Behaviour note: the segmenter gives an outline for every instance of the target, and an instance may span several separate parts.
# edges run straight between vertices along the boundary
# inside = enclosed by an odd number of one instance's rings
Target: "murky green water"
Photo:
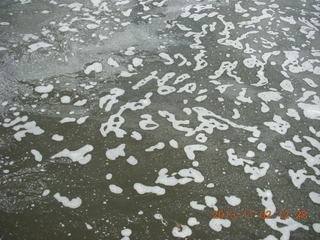
[[[224,239],[228,240],[251,239],[317,239],[320,231],[320,168],[320,100],[319,96],[320,72],[320,1],[268,1],[134,0],[48,1],[27,0],[11,1],[1,0],[0,6],[0,237],[5,240],[70,239]],[[212,211],[221,211],[218,219],[210,219],[215,215]],[[265,213],[272,215],[270,219],[259,218]]]

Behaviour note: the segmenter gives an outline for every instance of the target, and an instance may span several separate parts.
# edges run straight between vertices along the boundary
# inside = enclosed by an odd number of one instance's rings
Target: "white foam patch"
[[[185,73],[183,74],[182,74],[176,78],[176,79],[173,84],[175,85],[180,83],[190,78],[191,76],[189,74]]]
[[[122,144],[118,145],[116,148],[110,149],[109,148],[106,152],[106,157],[111,160],[115,160],[119,157],[121,156],[123,157],[125,156],[125,152],[124,150],[126,146],[126,144]]]
[[[304,169],[300,169],[295,172],[295,171],[291,169],[290,168],[288,172],[294,186],[300,189],[302,184],[308,179],[309,179],[315,182],[319,185],[320,185],[320,180],[318,180],[315,176],[305,174],[308,172]]]
[[[0,26],[7,26],[11,24],[8,22],[0,22]],[[27,34],[26,33],[26,35],[27,35]]]
[[[287,116],[291,117],[298,121],[301,119],[301,118],[298,112],[297,111],[297,110],[290,108],[286,110],[288,111],[286,112]]]
[[[30,53],[38,50],[38,49],[51,47],[53,45],[45,42],[37,42],[39,43],[35,43],[28,46],[29,47],[28,52],[30,52]]]
[[[267,106],[269,105],[267,105],[263,102],[261,102],[261,112],[265,113],[268,112],[269,112],[270,108]]]
[[[235,27],[233,23],[232,22],[228,22],[224,20],[224,16],[219,14],[217,18],[224,24],[224,29],[221,33],[220,31],[220,35],[224,35],[225,37],[218,39],[218,43],[223,45],[230,46],[231,46],[237,49],[243,49],[243,45],[240,40],[241,40],[247,37],[247,35],[257,33],[257,31],[251,31],[247,32],[241,36],[234,40],[230,39],[231,34],[230,31],[231,29],[235,29]]]
[[[175,54],[174,53],[174,57],[175,59],[179,59],[183,60],[179,63],[178,62],[178,66],[182,66],[186,65],[187,66],[191,66],[192,64],[183,54],[179,53]],[[201,47],[199,48],[203,47],[200,45],[201,41],[200,40],[195,44],[191,44],[190,47],[193,48],[193,47],[196,48]],[[206,31],[204,30],[200,33],[193,33],[195,39],[196,37],[197,39],[197,40],[201,37],[201,33]],[[189,33],[185,34],[185,37],[187,34]]]
[[[99,103],[99,107],[102,108],[104,107],[105,111],[108,112],[112,109],[112,106],[119,102],[118,97],[122,96],[125,92],[123,89],[118,88],[114,88],[110,90],[110,94],[106,95],[105,96],[100,98]],[[104,106],[105,104],[105,108]]]
[[[68,8],[72,9],[72,11],[80,11],[81,7],[82,9],[83,4],[76,2],[70,4],[69,3]]]
[[[150,74],[150,75],[139,81],[134,85],[132,87],[133,90],[137,90],[145,85],[152,80],[156,80],[158,79],[157,75],[158,71],[152,71]]]
[[[257,145],[257,149],[264,152],[265,151],[267,146],[266,145],[265,143],[260,143]]]
[[[200,95],[202,96],[197,96],[195,99],[195,101],[200,102],[205,101],[203,100],[207,99],[207,95]]]
[[[259,167],[253,167],[247,164],[244,168],[244,172],[247,173],[251,174],[250,177],[251,180],[256,180],[266,175],[267,172],[270,167],[270,164],[265,162],[259,165]]]
[[[193,226],[199,225],[201,223],[194,217],[189,217],[187,221],[187,224],[192,227]]]
[[[240,204],[241,203],[241,199],[233,195],[229,196],[226,196],[224,197],[228,204],[232,206],[236,206]]]
[[[254,16],[249,20],[237,23],[241,26],[243,26],[255,24],[260,22],[265,19],[271,18],[272,17],[272,13],[271,15],[270,12],[273,13],[273,11],[269,8],[265,9],[263,9],[262,12],[261,16]]]
[[[171,139],[169,142],[169,145],[174,148],[177,149],[178,149],[179,146],[177,141],[175,139]]]
[[[85,225],[88,230],[92,230],[93,228],[90,224],[86,223],[85,224]]]
[[[127,160],[127,162],[131,165],[137,165],[138,164],[138,160],[133,156],[130,156]]]
[[[131,135],[132,138],[138,141],[142,140],[142,136],[139,132],[135,131],[133,131]]]
[[[138,59],[137,57],[133,59],[132,62],[132,63],[134,67],[143,66],[142,62],[143,64],[143,59],[139,58]]]
[[[109,65],[113,67],[119,67],[119,64],[116,62],[118,61],[116,61],[112,58],[110,56],[110,59],[109,57],[107,61],[108,65]]]
[[[52,140],[57,141],[63,141],[64,137],[64,136],[58,134],[54,134],[52,137]]]
[[[239,109],[233,109],[233,114],[232,118],[235,119],[239,119],[240,118],[240,114],[238,110]]]
[[[213,230],[217,232],[220,232],[224,226],[224,228],[229,228],[231,225],[231,221],[227,219],[211,219],[209,223],[209,227]]]
[[[202,107],[195,107],[191,108],[198,114],[198,120],[202,122],[204,126],[201,127],[203,128],[198,128],[196,129],[203,130],[209,134],[213,133],[213,128],[216,128],[220,130],[224,130],[228,129],[228,123],[231,127],[242,129],[251,132],[254,137],[259,137],[261,133],[259,129],[255,126],[246,126],[235,123],[226,118],[220,116]],[[227,123],[225,124],[221,123],[213,119],[208,120],[207,117],[213,117],[221,121]]]
[[[73,105],[76,106],[82,106],[86,104],[87,103],[87,99],[84,99],[76,101]]]
[[[127,71],[121,71],[120,74],[121,77],[128,78],[132,76],[138,74],[135,72],[130,73]]]
[[[124,16],[129,17],[132,11],[132,9],[129,9],[125,11],[122,11],[122,13]]]
[[[172,230],[172,235],[177,238],[185,238],[192,235],[192,230],[186,225],[181,225],[183,224],[179,225],[179,227],[174,227]]]
[[[204,133],[200,133],[198,134],[197,134],[196,138],[195,138],[197,142],[204,143],[207,141],[207,137]]]
[[[48,93],[52,91],[54,88],[55,87],[51,84],[46,85],[48,86],[39,86],[35,87],[35,91],[42,94],[44,93]]]
[[[165,145],[163,142],[160,142],[144,150],[147,152],[152,152],[156,150],[160,150],[164,149]]]
[[[317,204],[320,204],[320,193],[312,192],[311,193],[310,191],[309,196],[312,201],[313,202]]]
[[[216,198],[212,196],[205,196],[205,203],[209,208],[213,208],[216,212],[218,209],[216,205],[217,203],[217,198]]]
[[[76,118],[70,117],[66,117],[64,118],[59,121],[61,124],[66,123],[72,122],[76,122]]]
[[[289,240],[290,238],[290,233],[300,228],[304,229],[305,230],[309,230],[309,227],[298,222],[291,218],[286,219],[282,219],[278,216],[276,217],[266,218],[264,219],[266,224],[274,230],[275,230],[281,233],[282,235],[280,239],[284,239]],[[269,190],[262,190],[258,188],[257,187],[257,192],[260,198],[261,198],[262,204],[265,208],[265,212],[270,211],[271,211],[271,217],[276,211],[276,207],[272,199],[273,195],[271,191]]]
[[[304,102],[308,100],[311,96],[316,95],[316,92],[314,91],[304,91],[303,94],[304,95],[295,101],[298,102]]]
[[[206,205],[200,204],[196,201],[191,201],[190,204],[191,207],[196,210],[203,211],[206,207]]]
[[[205,60],[206,56],[205,53],[207,52],[204,50],[200,50],[200,52],[199,53],[195,55],[194,59],[196,63],[196,65],[194,69],[193,70],[193,71],[197,71],[201,70],[206,67],[208,66],[208,62]]]
[[[111,180],[112,179],[112,175],[113,174],[109,173],[107,174],[106,175],[106,180]]]
[[[187,169],[183,169],[179,170],[178,174],[182,177],[189,178],[193,178],[193,181],[197,183],[200,183],[204,181],[204,178],[200,171],[197,170],[193,168],[189,168]]]
[[[37,150],[36,149],[32,149],[31,152],[34,156],[35,160],[39,162],[42,161],[42,157],[41,153]]]
[[[197,170],[192,168],[179,170],[178,173],[174,173],[169,176],[168,173],[168,169],[164,168],[162,168],[158,173],[158,177],[154,183],[161,184],[168,186],[174,186],[180,184],[182,185],[190,182],[193,181],[197,183],[200,183],[204,181],[204,178],[202,174]],[[178,175],[182,178],[177,178],[174,176]]]
[[[271,91],[265,91],[267,92],[262,92],[257,94],[259,98],[260,98],[264,101],[268,103],[268,102],[273,101],[278,101],[283,98],[282,97],[280,93],[279,92]]]
[[[152,120],[152,115],[148,114],[144,114],[140,116],[143,120],[139,121],[139,125],[141,129],[146,130],[153,130],[159,127],[159,124]]]
[[[302,103],[298,103],[298,107],[302,109],[305,117],[310,119],[319,120],[320,120],[320,103],[316,104],[310,104]]]
[[[292,85],[290,80],[283,80],[280,84],[281,88],[286,91],[293,92],[294,90],[293,86]]]
[[[60,98],[61,102],[62,103],[66,104],[71,102],[71,100],[70,96],[63,96]]]
[[[154,213],[154,218],[161,221],[162,224],[166,226],[168,225],[168,223],[163,217],[160,213],[156,213],[155,215]]]
[[[109,189],[112,193],[117,194],[121,194],[123,191],[124,190],[120,187],[116,185],[112,184],[109,185]]]
[[[170,65],[174,63],[174,61],[170,56],[169,54],[165,53],[160,53],[159,56],[166,61],[163,63],[166,65]]]
[[[295,23],[296,25],[296,21],[295,21],[293,16],[288,17],[288,16],[284,17],[280,17],[280,19],[284,21],[294,25]]]
[[[318,83],[317,85],[313,80],[308,78],[304,78],[303,80],[311,87],[314,88],[318,87]]]
[[[84,71],[85,74],[88,75],[92,72],[96,72],[97,73],[102,72],[102,64],[98,62],[95,62],[90,65],[88,65]]]
[[[274,121],[272,122],[264,122],[264,125],[268,126],[271,130],[278,132],[280,134],[285,135],[290,127],[290,126],[289,122],[287,122],[281,118],[281,116],[275,114],[273,118]],[[320,114],[320,111],[319,112]]]
[[[95,29],[99,27],[99,25],[97,24],[90,23],[92,24],[88,24],[85,26],[89,29]]]
[[[28,120],[28,116],[25,116],[21,117],[17,117],[13,120],[9,119],[5,120],[4,124],[3,122],[3,127],[7,128],[10,127],[14,126],[15,125],[20,122],[26,122]],[[2,104],[3,106],[7,105],[7,102],[3,102],[6,104]]]
[[[176,91],[176,88],[171,86],[165,85],[164,86],[160,86],[157,91],[159,95],[167,95],[172,93]]]
[[[255,152],[254,152],[250,150],[246,153],[246,157],[254,158],[253,157],[255,156]]]
[[[114,4],[117,5],[125,5],[129,3],[131,1],[129,0],[123,0],[121,1],[122,0],[118,1]]]
[[[248,11],[246,10],[240,5],[241,3],[241,2],[240,0],[239,2],[235,3],[235,12],[240,13],[244,13]]]
[[[74,209],[80,207],[82,203],[82,200],[78,197],[74,198],[70,200],[66,197],[65,196],[61,196],[60,193],[56,193],[55,195],[54,193],[54,198],[59,202],[63,204],[63,206]]]
[[[214,72],[214,75],[210,75],[209,78],[210,79],[214,79],[212,80],[219,79],[225,72],[229,77],[233,78],[236,82],[241,83],[241,79],[240,77],[236,75],[236,68],[238,64],[238,62],[236,61],[232,62],[226,61],[222,61],[224,62],[221,62],[219,69]],[[232,84],[228,84],[224,86],[224,90],[221,92],[223,93],[227,87],[232,86]],[[214,81],[209,81],[212,83],[214,83]]]
[[[81,124],[85,123],[85,121],[90,117],[88,116],[85,116],[81,117],[75,122],[80,125]]]
[[[314,231],[318,233],[320,233],[320,223],[314,223],[312,226]]]
[[[191,94],[195,91],[196,91],[197,85],[195,82],[191,82],[193,83],[188,83],[186,84],[177,91],[177,93],[183,93],[183,92]]]
[[[125,121],[125,119],[121,116],[123,112],[124,112],[128,109],[133,110],[131,111],[141,110],[145,108],[151,104],[151,100],[150,99],[153,94],[149,92],[145,94],[145,98],[141,99],[137,102],[128,102],[120,107],[118,112],[117,113],[110,116],[107,122],[101,124],[100,131],[102,135],[102,136],[106,137],[110,132],[114,132],[117,138],[123,138],[125,134],[127,134],[128,133],[124,130],[120,128]]]
[[[252,180],[256,180],[266,175],[267,172],[270,167],[270,164],[265,162],[262,163],[258,166],[260,167],[253,167],[254,161],[241,158],[236,155],[234,149],[231,148],[227,150],[228,160],[231,165],[236,166],[244,166],[244,172],[250,174],[250,179]]]
[[[99,7],[99,6],[102,1],[103,0],[90,0],[94,7]]]
[[[165,86],[168,81],[173,78],[176,74],[175,72],[168,72],[164,74],[163,77],[159,78],[157,78],[157,85],[158,87]]]
[[[152,193],[158,195],[158,196],[166,194],[164,193],[166,192],[164,188],[157,186],[149,186],[139,183],[135,183],[133,186],[136,191],[140,194]]]
[[[52,156],[51,159],[57,158],[66,157],[70,158],[73,162],[78,162],[82,165],[86,164],[91,160],[92,156],[89,152],[93,151],[94,147],[92,145],[86,144],[86,145],[77,150],[71,151],[70,150],[66,148],[60,152]]]
[[[132,230],[128,228],[124,228],[126,229],[121,230],[121,235],[124,237],[128,237],[132,234]]]
[[[222,95],[227,89],[227,88],[233,86],[233,84],[222,84],[224,85],[220,85],[214,89],[218,90]],[[216,80],[211,80],[213,81],[209,81],[212,83]]]
[[[309,59],[305,61],[300,64],[300,58],[299,60],[300,51],[284,51],[285,55],[286,55],[287,59],[283,62],[282,67],[284,71],[288,70],[293,73],[307,72],[305,71],[311,72],[314,74],[319,75],[320,73],[320,68],[317,66],[314,67],[313,64],[316,62],[312,59]],[[303,19],[300,20],[303,21]]]
[[[31,3],[33,1],[29,0],[20,0],[20,2],[23,6],[23,4]]]
[[[239,95],[235,98],[238,100],[245,103],[251,103],[253,102],[251,98],[252,97],[248,97],[244,96],[246,95],[247,88],[242,88],[242,89],[239,93]]]
[[[27,136],[26,135],[27,133],[35,135],[40,135],[44,133],[44,130],[37,126],[35,121],[31,121],[24,124],[18,125],[17,125],[12,128],[16,131],[18,131],[14,134],[14,138],[18,141],[19,141],[23,140],[21,139]],[[22,129],[24,130],[21,130]]]
[[[194,144],[192,145],[188,145],[184,147],[184,150],[188,158],[188,159],[193,160],[195,159],[195,152],[198,151],[206,151],[208,147],[202,144]]]
[[[127,49],[124,53],[125,55],[130,56],[134,55],[135,53],[134,54],[135,47],[131,47],[127,48]]]
[[[50,190],[49,189],[45,189],[42,194],[43,195],[40,195],[44,197],[49,195],[50,194]]]
[[[61,32],[77,32],[79,31],[75,28],[69,28],[71,27],[67,24],[62,25],[64,26],[59,27],[59,29],[57,29]]]

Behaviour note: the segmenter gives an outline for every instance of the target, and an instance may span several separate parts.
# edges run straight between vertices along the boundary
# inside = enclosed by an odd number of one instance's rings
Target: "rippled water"
[[[0,4],[0,172],[0,239],[54,240],[67,239],[224,239],[228,240],[251,239],[318,239],[320,231],[320,168],[320,90],[320,2],[315,0],[274,0],[268,1],[202,0],[71,0],[19,0],[14,1],[2,0]],[[272,218],[262,218],[265,213]]]

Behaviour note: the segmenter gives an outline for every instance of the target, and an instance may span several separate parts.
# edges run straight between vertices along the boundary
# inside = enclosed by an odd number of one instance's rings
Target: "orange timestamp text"
[[[281,219],[286,219],[290,218],[295,219],[308,219],[309,216],[308,211],[302,210],[292,211],[286,210],[274,212],[273,213],[269,210],[263,211],[243,210],[244,211],[228,210],[220,210],[218,211],[212,211],[211,219],[229,219],[244,218],[251,219],[249,218],[264,219],[270,219],[278,217]]]

